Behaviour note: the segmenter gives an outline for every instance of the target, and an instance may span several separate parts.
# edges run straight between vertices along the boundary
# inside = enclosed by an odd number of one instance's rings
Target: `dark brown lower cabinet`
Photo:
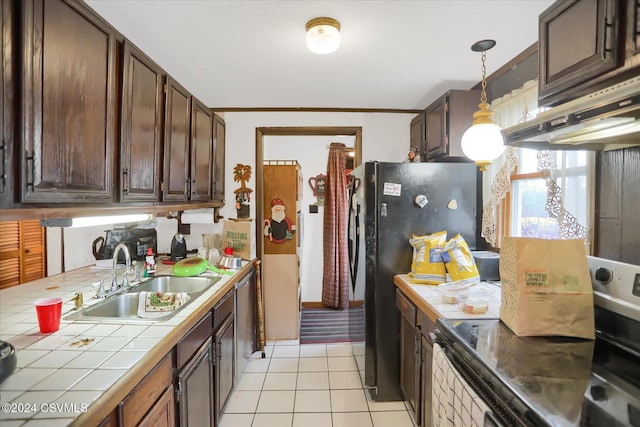
[[[215,415],[216,425],[219,423],[229,396],[233,388],[234,368],[234,317],[232,312],[226,318],[214,334],[215,352],[215,372],[214,376],[215,392]]]
[[[177,386],[176,397],[178,408],[178,418],[180,427],[210,427],[214,425],[214,410],[213,405],[214,399],[212,383],[213,368],[212,341],[209,337],[185,367],[178,373],[176,382]]]
[[[421,382],[421,402],[420,406],[421,410],[420,418],[421,422],[421,427],[431,427],[432,397],[432,372],[433,344],[428,334],[435,332],[436,328],[434,323],[423,313],[419,310],[418,315],[421,333],[421,368],[420,372]]]
[[[163,394],[158,401],[154,404],[152,408],[141,421],[138,427],[168,427],[175,426],[175,410],[174,389],[172,385],[163,392]]]
[[[420,337],[420,332],[415,325],[417,320],[415,307],[398,289],[396,292],[396,304],[400,311],[401,315],[400,344],[400,387],[406,401],[408,402],[416,425],[420,426],[420,388],[421,384],[420,377],[421,370],[420,365],[421,360]]]

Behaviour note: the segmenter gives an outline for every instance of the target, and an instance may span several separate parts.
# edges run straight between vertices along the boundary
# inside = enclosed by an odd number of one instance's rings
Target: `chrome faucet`
[[[131,260],[130,253],[127,246],[123,243],[119,243],[114,249],[113,260],[113,267],[111,288],[110,291],[112,292],[118,289],[128,287],[129,285],[127,274],[131,266]],[[124,250],[125,258],[125,271],[124,271],[122,283],[118,286],[117,277],[117,267],[118,255],[121,249]]]

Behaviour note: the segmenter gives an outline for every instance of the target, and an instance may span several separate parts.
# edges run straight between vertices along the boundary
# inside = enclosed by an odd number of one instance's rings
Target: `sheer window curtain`
[[[349,302],[349,266],[347,244],[348,203],[346,169],[346,149],[343,143],[331,143],[328,157],[324,207],[323,230],[323,275],[322,302],[327,306],[339,309],[347,309]]]
[[[483,181],[483,200],[488,200],[483,208],[482,235],[488,243],[495,247],[500,245],[499,236],[496,231],[497,215],[497,208],[511,189],[510,176],[518,164],[518,148],[508,147],[500,158],[493,162]],[[580,224],[576,217],[565,208],[564,199],[561,186],[557,182],[557,178],[562,176],[562,172],[556,164],[556,157],[548,150],[538,150],[538,171],[543,173],[547,188],[546,209],[550,218],[557,220],[561,239],[579,238],[584,240],[588,251],[590,246],[590,237],[588,224]],[[504,96],[493,101],[491,107],[494,112],[494,121],[504,129],[519,122],[532,119],[538,111],[537,102],[538,90],[538,80],[532,80],[527,82],[521,87]],[[587,158],[587,181],[592,182],[594,164],[594,156],[591,152]]]

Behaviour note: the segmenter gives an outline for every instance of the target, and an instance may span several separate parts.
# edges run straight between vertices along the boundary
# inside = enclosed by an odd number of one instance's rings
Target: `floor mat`
[[[300,344],[327,343],[363,341],[365,329],[364,320],[364,312],[363,307],[353,307],[345,310],[339,310],[328,308],[303,308],[301,317],[300,338]]]

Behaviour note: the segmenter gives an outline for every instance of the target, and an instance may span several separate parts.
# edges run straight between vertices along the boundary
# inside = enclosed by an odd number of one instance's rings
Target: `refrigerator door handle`
[[[387,203],[381,203],[380,208],[380,213],[381,217],[386,218],[388,214],[387,207]]]

